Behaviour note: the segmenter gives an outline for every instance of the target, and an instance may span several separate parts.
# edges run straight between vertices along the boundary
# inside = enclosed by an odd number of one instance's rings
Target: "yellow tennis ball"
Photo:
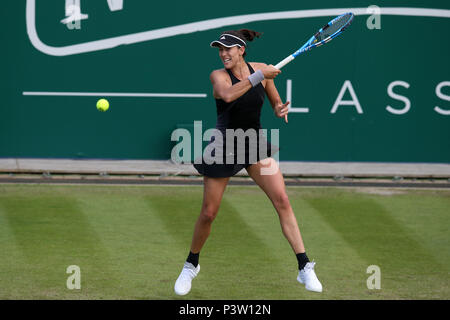
[[[96,106],[98,110],[103,112],[108,110],[109,108],[109,102],[105,99],[99,99],[97,102]]]

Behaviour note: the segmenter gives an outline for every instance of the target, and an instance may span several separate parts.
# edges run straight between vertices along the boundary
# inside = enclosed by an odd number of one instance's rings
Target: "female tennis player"
[[[254,130],[259,133],[260,126],[260,114],[266,94],[276,116],[282,118],[287,122],[288,106],[289,102],[283,103],[274,84],[274,79],[281,71],[273,66],[262,63],[245,62],[247,43],[262,34],[246,29],[222,32],[218,40],[212,42],[210,46],[219,48],[219,56],[224,65],[224,69],[213,71],[210,76],[217,109],[217,120],[216,129],[223,133],[223,139],[212,139],[210,143],[217,143],[214,150],[220,152],[223,146],[223,162],[194,164],[195,168],[204,178],[204,191],[202,208],[195,226],[189,254],[181,272],[174,286],[175,294],[182,295],[189,293],[192,281],[200,271],[199,254],[210,233],[212,224],[218,212],[222,197],[230,177],[245,168],[249,175],[255,182],[268,196],[278,214],[283,234],[288,241],[297,257],[299,272],[296,280],[305,285],[306,290],[322,292],[322,286],[317,277],[314,270],[314,262],[310,262],[307,256],[296,218],[286,193],[284,180],[275,160],[270,156],[278,151],[258,133],[256,142],[247,141],[243,147],[234,148],[232,153],[232,162],[226,160],[225,154],[230,150],[225,150],[227,137],[225,133],[226,129]],[[275,168],[271,174],[263,174],[266,167]],[[245,161],[236,161],[239,157],[239,152],[244,152]],[[254,149],[258,156],[253,161],[249,155]],[[261,145],[266,152],[261,155]]]

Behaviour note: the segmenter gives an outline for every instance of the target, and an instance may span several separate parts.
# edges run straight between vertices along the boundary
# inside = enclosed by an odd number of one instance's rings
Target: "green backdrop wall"
[[[215,126],[216,112],[209,79],[210,71],[223,67],[216,51],[208,45],[221,31],[245,27],[263,32],[263,36],[249,45],[247,60],[275,64],[295,50],[342,8],[349,8],[357,14],[352,25],[341,38],[301,56],[283,69],[275,83],[283,100],[290,98],[293,107],[288,124],[275,117],[267,100],[263,108],[262,123],[265,128],[278,128],[280,139],[280,160],[329,161],[450,162],[450,42],[447,35],[450,30],[450,1],[383,1],[378,4],[383,13],[378,19],[365,9],[376,4],[371,1],[276,1],[258,0],[217,2],[205,1],[75,1],[55,1],[29,0],[3,2],[0,11],[1,56],[0,65],[0,157],[152,159],[169,159],[173,143],[170,139],[173,129],[202,120],[204,130]],[[71,15],[79,2],[83,18],[78,22],[60,22]],[[100,96],[110,100],[110,109],[104,113],[97,111],[95,105]]]

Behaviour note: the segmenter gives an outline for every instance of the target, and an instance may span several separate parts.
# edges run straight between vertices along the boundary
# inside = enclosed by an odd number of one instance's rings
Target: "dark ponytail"
[[[253,30],[245,29],[238,29],[240,30],[236,30],[226,31],[222,32],[222,34],[230,34],[238,37],[242,39],[247,42],[251,42],[252,41],[256,38],[258,38],[263,34],[261,33]],[[246,53],[245,51],[243,56],[245,57]]]
[[[247,29],[239,29],[241,30],[237,30],[245,39],[247,41],[253,41],[255,37],[256,38],[259,38],[262,34],[262,33],[255,31]]]

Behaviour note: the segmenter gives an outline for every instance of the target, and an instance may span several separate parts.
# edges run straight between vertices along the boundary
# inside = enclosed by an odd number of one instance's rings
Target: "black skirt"
[[[235,175],[240,171],[261,160],[271,157],[279,151],[278,147],[270,143],[259,130],[254,136],[243,139],[226,139],[226,135],[223,131],[221,136],[213,136],[205,149],[201,158],[194,159],[194,167],[201,175],[209,177],[230,177]]]

